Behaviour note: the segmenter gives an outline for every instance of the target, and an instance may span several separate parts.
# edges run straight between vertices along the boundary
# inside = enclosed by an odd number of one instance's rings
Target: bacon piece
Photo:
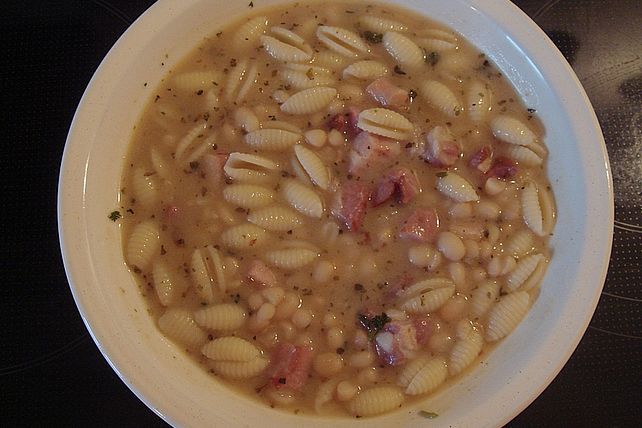
[[[432,166],[437,167],[452,167],[461,155],[461,148],[455,140],[453,135],[444,127],[440,126],[436,126],[426,135],[427,143],[427,148],[421,157]]]
[[[416,339],[419,345],[427,343],[430,337],[437,327],[435,321],[429,317],[424,316],[412,318],[412,322],[416,331]]]
[[[301,390],[307,381],[313,356],[313,351],[310,347],[302,346],[295,346],[290,343],[280,343],[273,353],[270,365],[267,370],[268,375],[272,383],[277,389],[286,387],[297,391]]]
[[[202,157],[200,163],[202,166],[202,170],[209,182],[217,186],[221,185],[223,183],[225,176],[223,168],[230,154],[220,153],[215,154],[207,154]]]
[[[491,168],[488,170],[487,175],[491,177],[495,177],[504,179],[508,179],[516,175],[518,170],[517,167],[513,161],[504,157],[500,157],[495,159]]]
[[[346,181],[340,188],[336,195],[332,210],[333,215],[350,231],[358,231],[364,219],[366,208],[370,193],[366,186],[356,181]]]
[[[413,322],[409,321],[391,321],[384,326],[381,332],[378,333],[375,338],[375,349],[379,358],[382,363],[393,366],[399,365],[405,363],[406,359],[414,357],[415,354],[419,347],[417,340],[417,333]]]
[[[414,277],[407,273],[403,273],[391,284],[386,288],[384,292],[383,297],[384,302],[389,303],[397,299],[401,291],[414,282]]]
[[[404,239],[408,239],[421,242],[431,242],[435,239],[439,226],[439,220],[436,210],[431,208],[419,208],[413,212],[410,216],[404,223],[399,233],[399,238]]]
[[[379,183],[373,195],[373,205],[377,206],[389,200],[396,192],[399,203],[406,204],[412,200],[417,194],[421,192],[421,187],[419,181],[413,172],[407,168],[397,168],[387,173]]]
[[[490,145],[484,145],[474,154],[469,161],[469,165],[473,168],[477,169],[483,173],[487,173],[491,167],[493,159],[493,151]]]
[[[402,150],[398,142],[363,131],[358,134],[352,143],[353,150],[350,151],[349,167],[348,170],[350,174],[358,174],[366,168],[375,166],[388,159],[398,156]]]
[[[254,259],[251,263],[248,269],[247,274],[247,278],[250,284],[258,288],[275,286],[277,283],[277,279],[274,273],[266,264],[259,260]]]
[[[359,134],[360,130],[357,126],[359,111],[356,107],[349,107],[347,113],[338,114],[332,117],[328,122],[328,127],[331,129],[335,129],[339,131],[344,134],[351,140]]]
[[[409,103],[409,92],[395,85],[388,78],[382,77],[372,82],[365,90],[378,102],[383,106],[396,107],[407,107]]]

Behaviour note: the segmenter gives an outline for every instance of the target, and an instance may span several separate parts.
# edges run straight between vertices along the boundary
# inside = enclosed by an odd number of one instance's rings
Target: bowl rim
[[[163,20],[171,10],[185,10],[201,0],[190,0],[177,5],[168,0],[161,0],[144,12],[120,37],[98,67],[86,89],[74,115],[66,142],[61,165],[58,187],[58,229],[62,256],[71,292],[86,327],[103,356],[120,378],[139,399],[164,420],[173,425],[178,425],[185,422],[181,415],[169,412],[159,406],[159,401],[140,388],[131,377],[131,373],[123,369],[122,363],[111,359],[113,343],[105,343],[99,336],[100,327],[92,323],[89,296],[84,292],[80,280],[83,276],[80,272],[88,268],[79,266],[85,261],[91,264],[91,260],[82,260],[72,256],[87,248],[86,235],[74,233],[82,220],[84,209],[69,217],[69,207],[85,207],[84,191],[88,183],[77,179],[87,173],[88,159],[82,159],[82,146],[84,139],[98,125],[94,123],[87,126],[86,118],[92,116],[88,113],[97,100],[109,90],[107,71],[114,66],[115,55],[125,55],[128,48],[144,33],[155,29],[159,20]],[[531,56],[552,56],[555,60],[546,66],[549,72],[554,71],[561,73],[559,79],[567,84],[564,91],[589,121],[583,124],[587,129],[586,135],[592,135],[600,152],[588,154],[593,160],[602,161],[602,174],[596,178],[596,183],[602,186],[601,202],[608,202],[603,213],[608,226],[599,230],[599,237],[605,244],[599,253],[599,263],[592,268],[600,283],[590,301],[586,305],[588,309],[579,323],[584,327],[577,330],[558,359],[555,367],[547,371],[548,375],[529,391],[529,396],[509,414],[505,414],[497,423],[505,424],[515,417],[536,399],[557,375],[569,359],[584,334],[597,305],[607,272],[612,243],[614,212],[614,202],[611,172],[606,147],[597,118],[589,100],[575,73],[559,51],[542,30],[519,8],[507,0],[460,0],[481,11],[504,28],[517,45],[522,46],[518,42],[526,37],[532,37]],[[81,200],[68,189],[78,189],[81,184],[83,193]],[[85,171],[71,170],[70,165],[85,165]],[[537,70],[544,66],[535,61]]]

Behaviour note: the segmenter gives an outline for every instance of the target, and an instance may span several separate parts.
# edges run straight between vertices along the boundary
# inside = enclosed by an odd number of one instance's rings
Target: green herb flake
[[[440,58],[440,56],[438,52],[432,52],[426,54],[425,58],[425,62],[431,66],[435,66],[438,62]]]
[[[111,212],[108,217],[111,221],[115,222],[121,218],[122,218],[122,216],[120,212],[116,210],[112,212]]]
[[[426,410],[421,410],[418,412],[420,416],[429,419],[433,419],[438,417],[439,416],[437,413],[433,412],[425,411]]]
[[[437,172],[436,175],[437,177],[442,178],[446,177],[448,175],[447,171],[439,171],[441,172]]]
[[[369,43],[373,44],[377,44],[381,43],[383,38],[383,34],[370,31],[364,31],[363,36],[366,40]]]
[[[385,325],[387,323],[391,321],[391,317],[390,319],[385,312],[380,313],[382,314],[371,317],[366,316],[368,315],[359,315],[358,319],[360,323],[366,330],[368,334],[368,339],[373,340],[377,334]]]

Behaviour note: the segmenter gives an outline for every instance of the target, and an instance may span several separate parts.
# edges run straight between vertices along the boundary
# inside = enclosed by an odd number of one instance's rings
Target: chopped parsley
[[[426,410],[421,410],[418,412],[420,416],[421,416],[428,419],[433,419],[439,416],[437,413],[433,412],[425,411]]]
[[[382,42],[383,34],[370,31],[364,31],[363,36],[366,40],[369,43],[374,44],[378,44]]]
[[[390,322],[392,318],[389,318],[385,312],[380,313],[382,314],[371,317],[364,315],[359,315],[358,319],[360,323],[366,330],[368,334],[368,339],[373,340],[379,331],[382,330],[386,323]]]
[[[438,62],[440,58],[440,56],[438,52],[431,52],[425,55],[425,61],[426,63],[432,65],[430,66],[435,66]]]
[[[448,175],[447,171],[439,171],[441,172],[437,172],[436,175],[437,177],[442,178],[446,177]]]
[[[108,217],[110,220],[114,222],[118,220],[123,217],[119,211],[115,210],[110,213]]]

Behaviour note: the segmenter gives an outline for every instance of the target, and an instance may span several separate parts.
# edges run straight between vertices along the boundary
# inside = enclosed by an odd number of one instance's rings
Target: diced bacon
[[[477,169],[483,173],[487,173],[491,167],[493,159],[493,151],[490,145],[484,145],[472,156],[468,164],[473,168]]]
[[[395,85],[388,78],[382,77],[372,82],[365,90],[378,102],[383,106],[394,107],[407,107],[409,103],[409,92]]]
[[[253,260],[250,265],[247,272],[247,278],[250,284],[256,287],[271,287],[277,285],[277,279],[274,273],[266,264],[259,260]]]
[[[413,322],[409,321],[391,321],[384,326],[382,330],[375,336],[375,349],[381,362],[388,365],[395,366],[405,363],[406,359],[414,357],[415,354],[419,347],[416,329]]]
[[[387,287],[384,292],[383,296],[384,302],[388,303],[396,300],[402,290],[413,283],[414,279],[410,274],[404,273]]]
[[[357,136],[360,131],[357,126],[359,111],[356,107],[349,107],[347,113],[338,114],[334,116],[329,120],[328,125],[329,129],[335,129],[339,131],[344,134],[351,140]]]
[[[399,233],[399,237],[402,239],[408,239],[421,242],[431,242],[435,239],[439,226],[439,220],[436,210],[431,208],[421,208],[414,211],[404,223]]]
[[[513,161],[507,158],[500,157],[495,159],[491,168],[488,170],[487,175],[491,177],[495,177],[499,178],[506,179],[510,178],[517,174],[517,167]]]
[[[427,146],[425,151],[422,155],[422,158],[431,165],[440,168],[453,166],[459,158],[461,154],[461,147],[455,140],[452,134],[444,127],[440,126],[435,126],[427,135]]]
[[[415,196],[421,192],[421,187],[419,181],[413,172],[407,168],[397,168],[387,173],[377,186],[373,194],[373,205],[377,206],[389,200],[396,192],[399,203],[406,204],[412,200]]]
[[[413,324],[415,328],[416,334],[416,339],[418,344],[421,345],[426,344],[432,334],[436,329],[435,321],[429,317],[423,316],[421,317],[416,317],[412,319]]]
[[[273,353],[270,365],[267,370],[267,373],[270,378],[272,383],[277,389],[282,388],[289,388],[296,391],[300,391],[307,382],[314,351],[310,347],[302,346],[295,346],[290,343],[280,343]]]
[[[215,154],[206,154],[201,158],[200,163],[202,165],[202,169],[208,181],[217,187],[223,183],[225,176],[223,168],[230,154],[218,153]]]
[[[340,188],[336,195],[332,210],[333,215],[350,231],[358,231],[364,219],[368,200],[370,196],[370,192],[366,186],[356,181],[346,181]]]
[[[350,174],[358,174],[366,168],[370,168],[379,164],[384,160],[393,158],[399,155],[401,151],[400,146],[398,142],[363,131],[358,134],[352,143],[353,150],[350,151],[349,166],[348,170]]]

